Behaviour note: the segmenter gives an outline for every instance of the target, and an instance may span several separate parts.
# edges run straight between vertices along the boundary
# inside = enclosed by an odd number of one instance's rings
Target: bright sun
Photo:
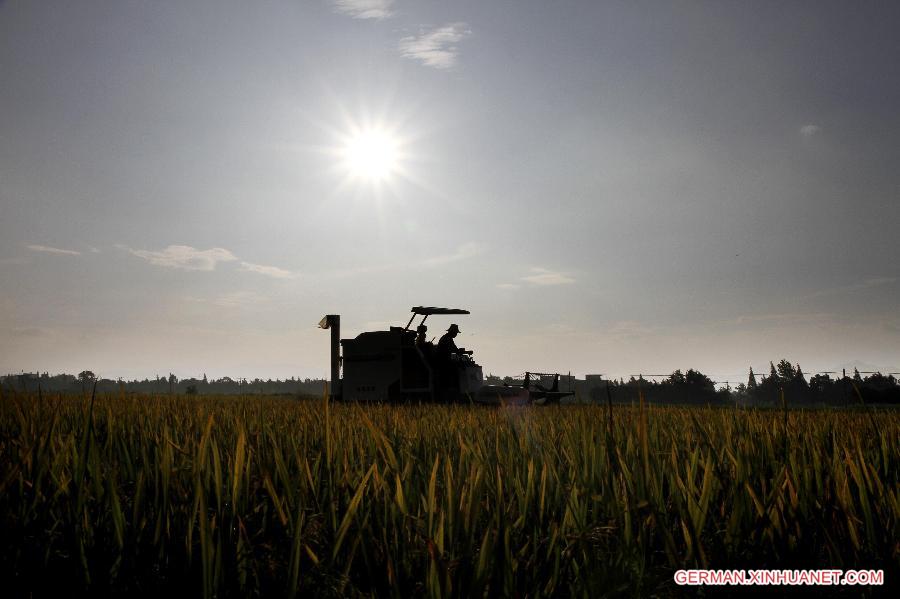
[[[358,131],[348,138],[341,152],[345,167],[353,178],[367,180],[371,182],[380,182],[388,180],[399,168],[400,152],[398,139],[387,131],[379,128],[374,128]]]

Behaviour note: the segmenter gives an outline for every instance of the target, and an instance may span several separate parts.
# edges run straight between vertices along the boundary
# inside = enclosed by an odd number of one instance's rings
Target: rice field
[[[262,596],[522,596],[637,596],[678,594],[671,577],[678,568],[883,568],[887,585],[900,575],[900,413],[893,411],[787,411],[756,409],[634,406],[588,406],[497,408],[462,406],[362,406],[283,398],[124,396],[73,397],[4,392],[0,402],[0,573],[13,595],[49,595],[61,587],[72,593],[150,595],[172,592],[208,597]]]

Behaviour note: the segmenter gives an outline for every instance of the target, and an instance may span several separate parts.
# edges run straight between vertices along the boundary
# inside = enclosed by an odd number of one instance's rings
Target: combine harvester
[[[550,374],[526,372],[522,386],[484,385],[482,367],[474,361],[471,350],[454,347],[449,351],[424,340],[425,320],[433,315],[467,315],[469,310],[420,306],[412,308],[412,315],[405,327],[391,327],[386,331],[362,332],[353,339],[340,339],[340,315],[326,315],[318,325],[331,331],[331,398],[347,401],[395,403],[474,403],[490,405],[558,404],[561,398],[574,395],[574,391],[559,391],[559,373]],[[553,377],[550,388],[540,385],[541,377]],[[409,329],[417,315],[423,317],[415,331]]]

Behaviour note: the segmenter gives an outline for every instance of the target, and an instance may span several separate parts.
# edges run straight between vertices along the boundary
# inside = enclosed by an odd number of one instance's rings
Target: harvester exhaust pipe
[[[340,315],[327,315],[319,322],[319,327],[331,330],[331,373],[329,393],[330,399],[334,399],[340,396]]]

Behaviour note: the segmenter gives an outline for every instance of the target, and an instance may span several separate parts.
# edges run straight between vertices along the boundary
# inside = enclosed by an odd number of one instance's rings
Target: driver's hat
[[[457,324],[451,324],[449,328],[446,330],[449,332],[454,332],[452,331],[459,332],[460,332],[460,330]]]

